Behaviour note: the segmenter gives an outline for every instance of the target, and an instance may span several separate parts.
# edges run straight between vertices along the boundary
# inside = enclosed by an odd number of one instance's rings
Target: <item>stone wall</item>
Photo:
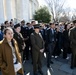
[[[39,4],[37,0],[0,0],[0,23],[2,23],[6,20],[10,21],[10,19],[14,19],[18,21],[18,22],[24,19],[26,22],[27,22],[33,19],[33,15],[38,8],[39,6]]]

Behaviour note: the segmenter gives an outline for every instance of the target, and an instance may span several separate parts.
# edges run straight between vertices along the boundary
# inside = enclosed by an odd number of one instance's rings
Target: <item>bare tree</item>
[[[76,20],[76,10],[75,8],[72,12],[72,21],[75,20]]]
[[[63,18],[63,21],[70,21],[72,16],[71,15],[71,11],[70,7],[66,7],[68,8],[63,9],[62,15],[59,16],[59,20],[60,22]]]
[[[69,17],[65,14],[65,15],[60,17],[59,20],[61,22],[69,22],[70,21]]]
[[[58,20],[59,16],[63,11],[64,3],[65,5],[65,0],[45,0],[49,7],[52,14],[53,18],[54,21]]]

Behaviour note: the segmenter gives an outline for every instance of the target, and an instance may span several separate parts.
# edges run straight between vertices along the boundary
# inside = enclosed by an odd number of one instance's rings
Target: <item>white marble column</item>
[[[22,20],[25,19],[23,20],[28,21],[29,11],[29,0],[16,0],[16,16],[18,20]]]
[[[22,19],[22,12],[23,14],[22,9],[22,0],[15,0],[16,8],[16,16],[17,22],[20,22]]]
[[[22,9],[23,13],[22,14],[23,18],[26,22],[29,21],[29,0],[22,0]]]
[[[33,11],[32,15],[34,15],[35,11],[35,1],[33,0],[32,5],[33,9],[32,13]]]
[[[12,15],[12,19],[16,18],[16,5],[15,0],[12,0],[11,3],[11,9],[12,7],[11,11]]]
[[[30,21],[32,20],[33,8],[32,3],[34,2],[31,0],[29,0],[29,9]]]
[[[3,0],[0,0],[0,23],[3,23],[4,21],[4,11]]]
[[[15,5],[16,9],[16,18],[17,18],[19,22],[20,19],[20,21],[24,19],[26,22],[29,21],[33,18],[33,14],[35,11],[35,7],[34,7],[36,5],[33,4],[33,0],[15,0],[16,5],[15,3],[16,7]],[[33,10],[33,8],[34,8],[34,9]],[[34,6],[33,6],[33,5],[34,5]]]
[[[38,1],[37,0],[33,0],[32,5],[32,17],[33,19],[33,15],[35,14],[35,12],[39,7]]]
[[[12,18],[12,13],[11,8],[12,10],[11,3],[13,1],[9,0],[5,0],[5,2],[6,12],[7,20],[13,19]]]

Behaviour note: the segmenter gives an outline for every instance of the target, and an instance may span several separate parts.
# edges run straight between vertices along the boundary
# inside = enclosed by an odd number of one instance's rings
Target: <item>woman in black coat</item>
[[[70,24],[66,25],[65,24],[65,29],[63,33],[63,58],[66,59],[67,59],[67,55],[70,51],[71,53],[70,45],[69,34]]]

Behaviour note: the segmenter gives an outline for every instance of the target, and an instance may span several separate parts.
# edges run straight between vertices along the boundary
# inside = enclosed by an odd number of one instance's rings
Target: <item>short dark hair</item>
[[[17,27],[21,27],[19,22],[18,24],[14,25],[15,30]]]
[[[4,26],[2,24],[1,29],[2,32],[4,30]]]
[[[10,20],[13,21],[13,19]]]
[[[5,21],[4,24],[8,23],[8,21]]]
[[[76,20],[74,20],[73,23],[74,25],[76,22]]]
[[[12,24],[12,22],[9,23]]]
[[[31,23],[34,23],[36,21],[31,21]]]
[[[27,25],[31,23],[29,23],[29,22],[25,24]]]
[[[49,23],[49,25],[53,25],[55,23]]]

